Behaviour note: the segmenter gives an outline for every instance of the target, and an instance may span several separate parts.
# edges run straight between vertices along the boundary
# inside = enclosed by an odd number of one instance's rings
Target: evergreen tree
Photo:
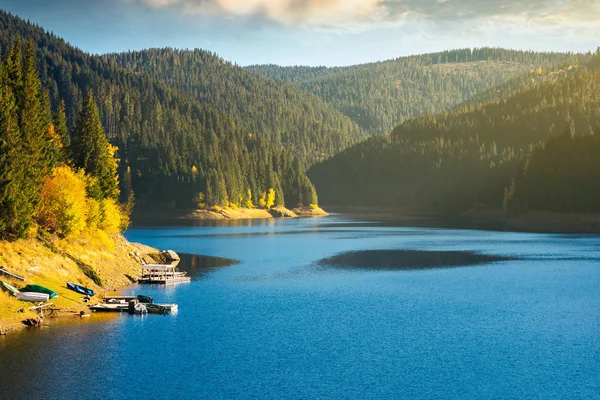
[[[26,210],[20,207],[19,200],[25,166],[22,159],[23,151],[21,143],[21,137],[18,124],[18,117],[16,101],[11,89],[7,84],[7,78],[4,67],[0,71],[0,237],[4,238],[24,236],[32,222]]]
[[[117,169],[117,164],[114,159],[114,154],[117,149],[110,145],[106,137],[101,124],[97,107],[91,90],[84,100],[78,121],[75,126],[72,145],[72,152],[74,165],[85,170],[91,176],[95,178],[95,187],[89,188],[95,197],[117,199],[119,192],[118,188]]]
[[[66,115],[65,112],[65,105],[64,101],[61,101],[55,114],[53,119],[54,125],[54,129],[56,133],[60,139],[62,146],[61,150],[62,154],[61,156],[62,160],[68,163],[68,161],[71,157],[69,151],[71,144],[71,140],[68,132]]]

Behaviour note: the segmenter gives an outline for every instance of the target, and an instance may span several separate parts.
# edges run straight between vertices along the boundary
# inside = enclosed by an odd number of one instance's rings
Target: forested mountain
[[[251,121],[242,122],[242,116],[218,110],[229,94],[232,106],[243,107],[233,99],[241,92],[229,91],[232,86],[212,88],[212,96],[223,98],[221,102],[206,104],[195,98],[193,92],[185,93],[169,82],[121,68],[112,57],[90,56],[40,28],[4,12],[0,12],[0,52],[5,55],[9,47],[20,38],[33,41],[37,48],[36,59],[41,81],[55,110],[64,101],[67,127],[72,137],[76,129],[75,124],[87,92],[94,92],[100,118],[110,142],[118,148],[122,194],[134,190],[139,203],[166,201],[186,205],[201,192],[207,205],[217,205],[258,203],[262,193],[273,187],[278,205],[285,200],[289,206],[316,203],[316,192],[304,172],[306,160],[317,160],[322,154],[331,155],[359,138],[358,129],[346,118],[333,111],[313,109],[313,96],[298,94],[299,90],[289,85],[278,85],[289,97],[278,97],[280,93],[273,93],[271,104],[279,103],[279,113],[265,113]],[[278,122],[287,131],[275,131]],[[254,89],[268,91],[272,87],[267,86]]]
[[[201,50],[151,49],[103,56],[102,59],[116,64],[126,69],[166,83],[171,87],[190,95],[195,99],[233,118],[236,123],[252,134],[261,135],[274,145],[292,150],[307,165],[331,156],[362,138],[359,128],[352,120],[333,108],[318,97],[285,82],[267,79],[223,60],[215,54]]]
[[[401,58],[380,62],[347,67],[281,67],[273,65],[261,65],[247,67],[252,71],[274,79],[289,81],[317,95],[353,119],[367,132],[374,134],[388,133],[398,124],[412,117],[445,111],[465,102],[474,96],[516,78],[508,88],[519,90],[527,86],[531,81],[546,76],[546,72],[559,70],[579,64],[586,56],[568,54],[524,52],[492,48],[464,49]]]
[[[522,209],[528,208],[578,211],[596,209],[594,196],[587,196],[588,191],[598,192],[600,183],[595,177],[597,171],[593,162],[587,162],[595,157],[596,142],[592,135],[600,133],[600,54],[575,73],[563,75],[560,79],[548,79],[508,98],[433,115],[429,114],[408,120],[395,128],[391,134],[371,138],[346,150],[335,157],[312,167],[309,174],[320,193],[322,202],[326,204],[411,206],[450,211],[464,210],[478,203],[493,207],[517,205]],[[562,206],[542,206],[544,196],[540,194],[536,201],[530,200],[534,193],[564,193],[575,187],[577,181],[580,188],[586,186],[586,192],[571,191],[571,196],[580,198],[576,208],[573,200],[545,199]],[[542,144],[551,139],[546,150]],[[552,139],[565,136],[566,131],[568,139]],[[558,177],[562,180],[554,182],[552,177]],[[506,202],[502,195],[506,187]],[[516,182],[511,186],[511,180],[516,177]]]

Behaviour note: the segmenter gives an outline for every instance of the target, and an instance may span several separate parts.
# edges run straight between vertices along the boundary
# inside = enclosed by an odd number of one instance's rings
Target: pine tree
[[[27,231],[31,223],[26,214],[22,214],[23,209],[19,205],[19,195],[23,178],[24,164],[20,161],[23,154],[20,138],[16,100],[11,89],[6,83],[7,77],[3,75],[0,79],[0,237],[7,238],[14,236],[23,236]]]
[[[70,156],[69,151],[71,144],[71,140],[68,132],[67,125],[67,121],[65,111],[65,105],[64,101],[61,101],[55,114],[53,119],[54,125],[54,129],[56,133],[60,138],[62,145],[62,157],[63,161],[69,163]]]
[[[74,132],[72,146],[72,153],[74,165],[85,170],[88,174],[96,179],[95,188],[90,188],[90,193],[99,198],[111,198],[115,199],[119,196],[117,171],[118,161],[113,157],[116,151],[116,147],[110,145],[105,135],[100,121],[99,114],[92,92],[89,92],[83,103],[82,109],[75,127]]]

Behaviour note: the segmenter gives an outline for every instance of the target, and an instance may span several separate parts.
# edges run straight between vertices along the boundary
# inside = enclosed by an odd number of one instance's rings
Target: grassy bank
[[[24,239],[13,242],[0,241],[0,266],[4,266],[9,271],[25,277],[25,283],[0,275],[0,279],[18,288],[28,284],[39,284],[56,291],[59,296],[50,300],[56,310],[52,313],[56,316],[65,315],[73,315],[82,310],[87,310],[87,303],[83,303],[82,296],[66,288],[66,281],[74,282],[93,289],[97,296],[107,292],[114,291],[129,284],[138,277],[141,271],[139,263],[136,259],[138,255],[149,260],[149,255],[158,251],[146,246],[127,242],[124,237],[120,235],[109,238],[101,233],[82,235],[73,239],[65,240],[52,236]],[[21,321],[27,318],[34,318],[38,316],[36,312],[30,308],[34,303],[20,301],[6,292],[0,290],[0,331],[10,330],[22,326]]]
[[[281,218],[313,217],[329,215],[325,211],[318,207],[315,208],[305,207],[296,208],[291,210],[284,207],[274,207],[270,209],[248,208],[227,208],[221,208],[201,209],[195,210],[188,214],[189,218],[214,220],[223,219],[258,219]]]

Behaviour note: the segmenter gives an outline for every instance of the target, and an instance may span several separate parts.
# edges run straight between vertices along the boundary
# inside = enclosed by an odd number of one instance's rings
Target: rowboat
[[[129,309],[129,305],[126,303],[118,303],[114,304],[102,303],[103,304],[99,304],[91,306],[89,308],[94,311],[99,312],[127,312]]]
[[[67,288],[81,294],[90,296],[94,296],[94,292],[93,290],[83,286],[71,282],[67,282],[66,284]]]
[[[47,294],[49,297],[51,299],[57,296],[56,292],[43,286],[39,285],[30,284],[25,287],[25,288],[21,289],[21,292],[31,292]]]
[[[142,295],[137,295],[137,300],[142,303],[152,304],[153,302],[153,298],[148,296]]]
[[[19,292],[16,288],[9,284],[3,281],[0,281],[0,288],[16,296]]]
[[[49,295],[45,293],[31,292],[21,292],[17,294],[16,293],[16,298],[23,301],[36,302],[45,302],[49,300]]]

